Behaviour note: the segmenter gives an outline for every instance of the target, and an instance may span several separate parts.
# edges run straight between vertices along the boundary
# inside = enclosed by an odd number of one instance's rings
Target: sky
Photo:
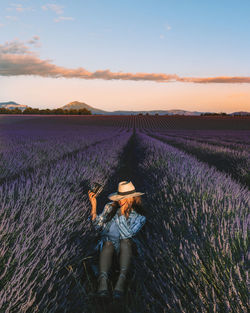
[[[192,0],[84,0],[59,1],[27,0],[12,1],[0,0],[0,102],[12,101],[38,108],[57,108],[73,101],[84,102],[94,107],[108,111],[121,110],[167,110],[178,109],[203,112],[221,112],[250,111],[250,0],[212,0],[208,1]]]

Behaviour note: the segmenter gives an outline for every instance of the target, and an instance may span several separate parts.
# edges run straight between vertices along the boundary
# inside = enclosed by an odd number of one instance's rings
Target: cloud
[[[61,77],[68,78],[91,79],[116,80],[147,81],[151,81],[164,83],[171,82],[211,83],[250,83],[250,77],[228,77],[224,76],[199,78],[195,77],[181,77],[175,74],[155,73],[135,73],[113,72],[109,70],[98,70],[94,72],[90,72],[83,68],[72,69],[56,65],[52,63],[52,60],[42,60],[38,55],[33,52],[23,43],[17,40],[0,45],[0,76],[36,75],[36,76],[57,78]],[[32,44],[40,39],[36,35],[31,40],[26,43]]]
[[[170,24],[164,23],[163,28],[164,26],[164,30],[169,31],[173,28],[169,25]]]
[[[58,15],[60,15],[56,18],[54,18],[54,22],[59,23],[57,22],[66,21],[73,21],[74,19],[73,17],[69,17],[63,16],[62,15],[64,12],[64,6],[59,5],[55,4],[47,4],[40,7],[44,10],[50,10],[54,12]]]
[[[25,44],[16,40],[14,40],[10,42],[6,42],[4,45],[0,45],[0,57],[3,55],[17,55],[15,54],[24,55],[28,55],[33,53],[29,50],[29,47],[25,46]]]
[[[50,10],[54,12],[59,15],[62,14],[63,14],[64,11],[63,10],[64,6],[59,5],[55,4],[45,4],[47,5],[43,5],[42,8],[44,10]]]
[[[5,42],[5,44],[4,45],[0,45],[0,56],[3,55],[36,55],[36,53],[32,52],[28,46],[24,44],[26,43],[24,42],[20,42],[20,41],[16,39],[10,42]],[[32,39],[31,39],[26,42],[27,44],[36,46],[39,45],[40,36],[33,36]]]
[[[189,77],[179,78],[178,81],[183,82],[203,83],[250,83],[250,77],[244,77],[236,76],[232,77],[224,76],[220,76],[218,77],[213,77],[201,78],[197,78]]]
[[[40,37],[38,36],[33,36],[32,39],[27,42],[27,43],[35,46],[36,47],[41,47],[40,41],[39,43]]]
[[[11,7],[6,8],[6,10],[11,11],[15,10],[15,11],[19,12],[30,11],[34,11],[34,9],[30,7],[23,7],[23,5],[22,4],[12,3],[10,5]]]
[[[166,31],[168,31],[172,29],[171,26],[167,25],[169,24],[164,24],[163,26],[163,30],[161,34],[159,36],[160,39],[164,39],[165,37]]]
[[[28,41],[29,44],[36,44],[37,42],[38,40],[39,42],[40,38],[39,36],[33,36],[31,40]]]
[[[65,21],[74,20],[74,18],[73,17],[69,17],[59,16],[59,17],[54,19],[55,22]]]
[[[5,18],[9,20],[16,21],[18,18],[15,16],[5,16]]]

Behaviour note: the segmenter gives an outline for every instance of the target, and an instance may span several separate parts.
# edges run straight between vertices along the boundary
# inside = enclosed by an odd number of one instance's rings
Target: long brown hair
[[[146,211],[144,205],[143,205],[141,196],[135,196],[137,197],[133,197],[133,199],[132,203],[128,205],[128,211],[129,215],[132,209],[133,208],[138,214],[146,216]],[[110,221],[115,215],[116,214],[118,209],[120,206],[118,201],[113,201],[111,204],[112,208],[110,212],[107,215],[107,217],[106,222]]]

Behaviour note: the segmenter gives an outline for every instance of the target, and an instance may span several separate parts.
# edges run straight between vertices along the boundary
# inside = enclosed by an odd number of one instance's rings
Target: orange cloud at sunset
[[[91,79],[114,80],[147,81],[161,82],[163,83],[170,82],[203,83],[250,83],[250,77],[242,77],[238,76],[232,77],[221,76],[217,77],[181,77],[175,74],[153,73],[134,73],[112,72],[109,70],[98,70],[94,72],[87,71],[86,69],[80,67],[76,69],[71,69],[55,65],[49,60],[42,60],[34,53],[29,50],[29,48],[19,41],[15,41],[13,42],[8,42],[3,45],[0,45],[0,76],[7,76],[32,75],[38,76],[56,78],[60,77],[69,78],[75,78],[93,80]]]

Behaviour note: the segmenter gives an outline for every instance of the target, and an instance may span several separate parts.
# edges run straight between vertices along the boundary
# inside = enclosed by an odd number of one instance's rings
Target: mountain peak
[[[77,101],[73,101],[67,104],[70,105],[82,105],[80,104],[88,105],[86,103]]]
[[[1,102],[0,104],[0,108],[13,109],[17,108],[23,110],[29,107],[26,105],[19,104],[13,101],[9,101],[7,102]]]
[[[0,105],[19,105],[19,104],[13,101],[10,101],[6,102],[1,102]]]
[[[73,109],[77,110],[81,109],[85,109],[84,108],[91,111],[93,115],[94,114],[101,114],[105,113],[105,111],[95,108],[83,102],[75,101],[73,101],[61,107],[61,109],[68,110]]]

